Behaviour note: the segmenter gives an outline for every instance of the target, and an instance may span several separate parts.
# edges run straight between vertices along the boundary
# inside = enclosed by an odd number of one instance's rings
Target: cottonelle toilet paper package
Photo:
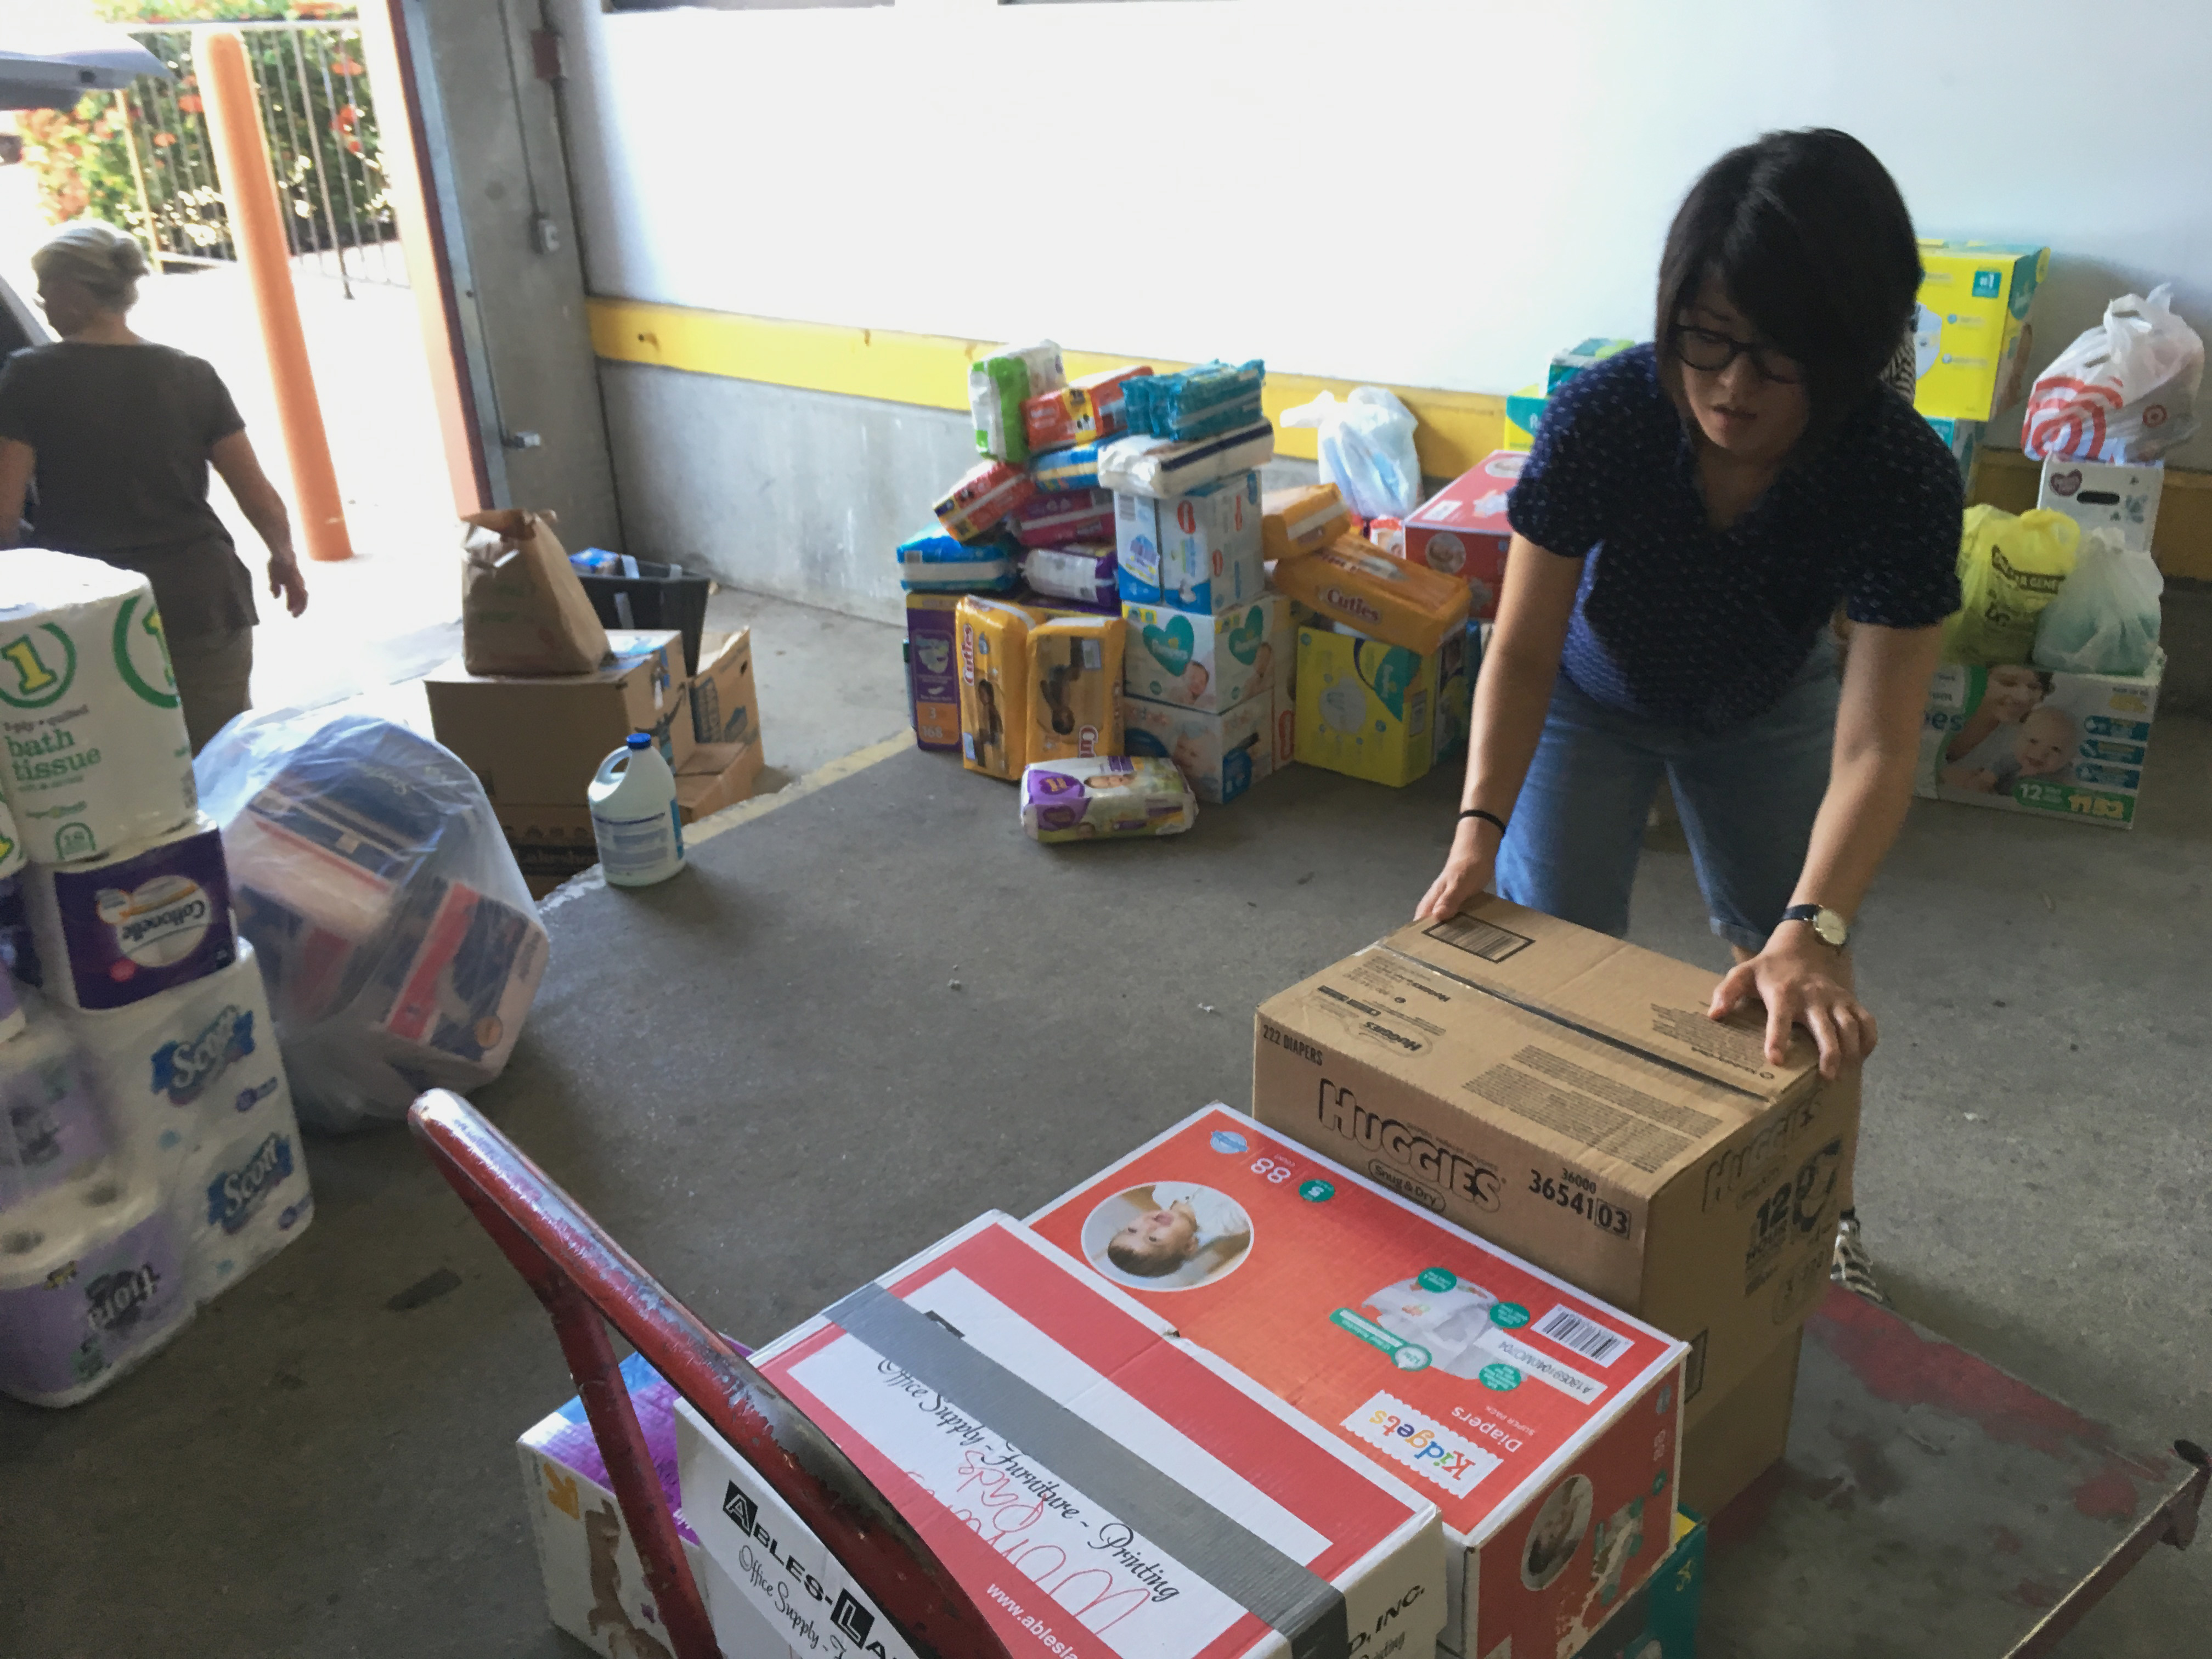
[[[203,1304],[298,1237],[312,1215],[313,1201],[296,1121],[257,957],[242,941],[236,961],[220,971],[118,1012],[63,1015],[82,1065],[115,1123],[162,1188],[175,1225],[189,1300]]]
[[[39,549],[9,553],[6,592],[0,599],[0,738],[4,738],[7,766],[0,785],[30,858],[44,863],[69,863],[159,837],[190,819],[198,804],[190,746],[149,584],[144,577],[97,561]]]
[[[82,863],[63,866],[33,863],[20,878],[46,993],[59,1006],[100,1010],[119,1009],[227,967],[235,957],[228,871],[220,833],[212,821],[203,817],[149,842],[121,847]]]
[[[29,1204],[0,1213],[0,1390],[31,1403],[55,1407],[73,1404],[105,1388],[172,1337],[190,1315],[174,1231],[154,1182],[114,1171],[58,1187]]]

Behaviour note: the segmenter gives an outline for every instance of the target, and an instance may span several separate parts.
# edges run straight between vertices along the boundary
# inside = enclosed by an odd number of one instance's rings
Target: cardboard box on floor
[[[696,738],[701,745],[742,745],[756,742],[760,733],[759,718],[749,628],[728,635],[708,633],[701,638],[699,665],[689,688]]]
[[[1449,922],[1409,927],[1262,1004],[1255,1018],[1255,1116],[1692,1346],[1685,1385],[1690,1427],[1755,1370],[1808,1316],[1825,1289],[1837,1217],[1848,1199],[1860,1110],[1856,1074],[1826,1085],[1802,1032],[1779,1067],[1765,1060],[1761,1029],[1747,1016],[1717,1024],[1705,1017],[1715,975],[1488,896]]]
[[[1786,1453],[1804,1333],[1800,1326],[1775,1347],[1751,1374],[1721,1398],[1684,1437],[1679,1503],[1706,1516],[1716,1515]]]
[[[634,730],[653,731],[672,769],[680,771],[696,744],[683,664],[681,636],[673,631],[613,631],[614,659],[590,673],[556,677],[474,676],[456,659],[426,677],[425,686],[435,737],[477,774],[495,808],[585,805],[586,787],[598,767]]]
[[[681,822],[687,825],[750,797],[763,769],[763,750],[758,740],[742,743],[707,744],[695,750],[676,777]]]

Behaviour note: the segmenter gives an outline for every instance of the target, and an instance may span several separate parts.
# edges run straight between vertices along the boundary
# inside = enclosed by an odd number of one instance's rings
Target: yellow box
[[[1918,246],[1923,270],[1915,322],[1916,406],[1924,416],[1984,422],[2018,400],[2033,337],[2026,324],[2033,295],[2048,267],[2047,247],[1922,238]]]
[[[1295,753],[1297,761],[1396,787],[1424,776],[1436,758],[1432,726],[1437,702],[1441,652],[1423,655],[1351,634],[1305,626],[1298,630]]]
[[[1507,396],[1501,449],[1525,453],[1533,449],[1534,430],[1543,412],[1550,391],[1541,381],[1534,382]]]

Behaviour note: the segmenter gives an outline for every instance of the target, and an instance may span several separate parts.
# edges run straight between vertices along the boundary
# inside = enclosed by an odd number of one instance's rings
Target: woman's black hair
[[[1721,157],[1703,174],[1684,199],[1669,231],[1660,267],[1656,331],[1659,374],[1679,407],[1682,402],[1681,365],[1673,349],[1676,325],[1710,276],[1772,347],[1801,365],[1806,380],[1812,432],[1830,428],[1871,397],[1911,325],[1922,269],[1910,215],[1892,176],[1862,143],[1839,130],[1814,129],[1770,133]]]

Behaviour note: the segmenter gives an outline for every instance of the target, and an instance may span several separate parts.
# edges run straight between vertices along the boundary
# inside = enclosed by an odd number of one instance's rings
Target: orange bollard
[[[251,282],[276,400],[305,548],[311,559],[332,562],[352,556],[341,500],[305,343],[276,191],[241,37],[235,30],[200,32],[195,42],[195,67],[216,156],[231,234]]]

